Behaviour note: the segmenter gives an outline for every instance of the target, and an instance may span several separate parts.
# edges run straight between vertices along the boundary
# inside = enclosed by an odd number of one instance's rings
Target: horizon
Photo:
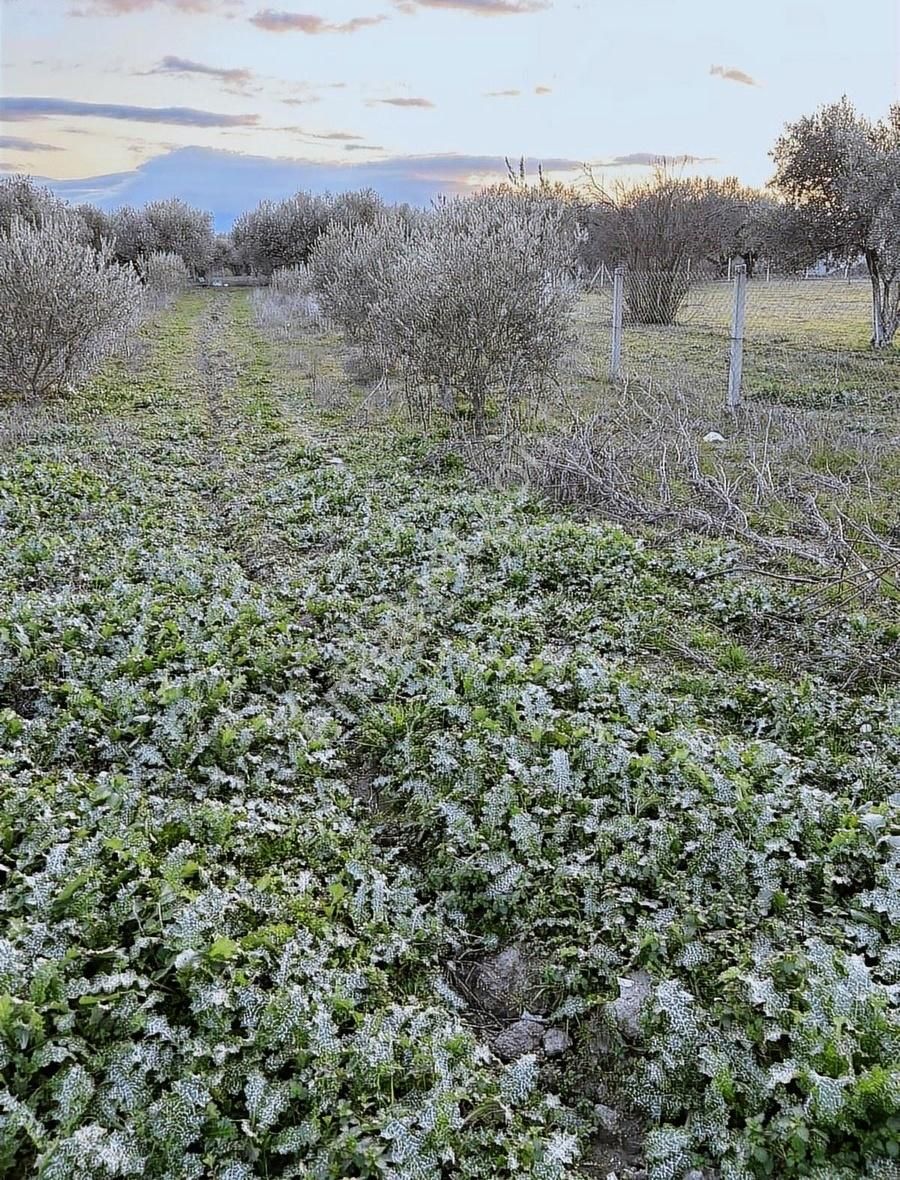
[[[870,0],[884,37],[868,38],[846,55],[856,24],[842,3],[760,0],[752,27],[737,27],[733,15],[711,0],[694,0],[689,9],[651,0],[624,11],[572,0],[277,0],[272,7],[256,0],[1,0],[0,170],[30,174],[67,199],[111,208],[175,195],[212,212],[220,230],[264,197],[277,199],[301,188],[317,193],[371,187],[387,200],[424,205],[440,193],[465,193],[505,175],[504,157],[525,158],[553,179],[576,181],[588,163],[607,178],[641,179],[664,156],[689,175],[732,176],[760,188],[772,174],[769,153],[783,125],[846,93],[865,116],[880,117],[899,96],[900,24],[894,0]]]

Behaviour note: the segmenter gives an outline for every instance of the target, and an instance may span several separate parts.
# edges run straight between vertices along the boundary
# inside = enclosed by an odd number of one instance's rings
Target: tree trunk
[[[881,349],[890,347],[900,325],[900,280],[885,276],[876,251],[866,251],[866,261],[872,289],[873,311],[873,328],[871,344],[874,349]]]

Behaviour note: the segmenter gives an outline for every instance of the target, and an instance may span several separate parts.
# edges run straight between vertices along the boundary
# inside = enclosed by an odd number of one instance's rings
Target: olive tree
[[[104,242],[114,244],[116,237],[113,216],[90,204],[81,204],[75,207],[74,211],[84,224],[86,231],[86,240],[96,250],[100,250]]]
[[[264,275],[269,275],[278,268],[298,266],[306,263],[317,240],[329,224],[329,206],[326,199],[304,192],[299,192],[281,202],[263,201],[255,209],[245,212],[236,222],[232,230],[232,240],[236,249],[247,261],[253,269]]]
[[[504,201],[514,200],[516,209],[539,214],[549,210],[557,232],[561,232],[570,252],[570,265],[573,272],[596,268],[588,254],[590,203],[573,187],[558,181],[550,181],[539,166],[536,177],[528,176],[524,157],[515,166],[506,158],[507,178],[503,183],[480,189],[481,198],[497,197]]]
[[[111,227],[114,235],[116,256],[123,262],[131,262],[137,266],[153,253],[178,254],[193,276],[206,274],[215,257],[215,241],[211,215],[193,207],[177,198],[168,200],[153,202],[140,209],[122,205],[111,217]]]
[[[0,236],[9,234],[14,223],[20,220],[36,227],[50,218],[60,224],[65,222],[72,237],[87,240],[89,236],[88,228],[74,211],[47,188],[36,184],[29,176],[22,174],[13,174],[0,179]]]
[[[111,216],[111,225],[113,236],[115,255],[120,262],[138,264],[140,259],[151,253],[154,248],[150,226],[143,209],[138,209],[128,205],[124,205],[115,210]]]
[[[233,274],[240,274],[245,272],[247,268],[245,260],[235,246],[229,234],[217,234],[214,240],[210,267],[210,271],[222,273],[229,271]]]
[[[18,217],[0,242],[0,389],[29,397],[63,393],[90,374],[106,356],[124,341],[125,333],[138,316],[142,287],[133,267],[118,265],[106,243],[98,250],[72,236],[70,219],[45,218],[38,226]]]
[[[393,292],[398,282],[398,269],[408,236],[403,221],[390,213],[385,213],[373,223],[350,226],[336,222],[319,239],[310,256],[309,276],[323,313],[342,329],[349,342],[361,350],[372,367],[383,374],[396,359],[397,351],[394,328],[381,312],[380,303]]]
[[[179,253],[155,251],[140,260],[137,269],[153,304],[159,307],[164,306],[187,288],[191,277],[189,269]]]
[[[328,217],[330,223],[349,227],[362,226],[372,226],[385,215],[385,206],[379,195],[372,188],[338,194],[329,200]]]
[[[513,193],[493,191],[475,197],[441,202],[430,214],[413,217],[388,212],[370,226],[334,226],[320,240],[310,258],[309,272],[324,313],[342,328],[349,342],[359,349],[377,372],[395,371],[402,377],[410,404],[428,413],[436,406],[483,434],[493,410],[503,405],[513,413],[548,389],[569,340],[575,291],[570,275],[573,241],[563,212],[551,202],[526,202]]]
[[[849,262],[864,258],[872,290],[872,346],[879,349],[890,346],[900,326],[900,112],[900,105],[894,106],[885,120],[874,122],[860,115],[846,97],[786,126],[772,153],[776,169],[772,184],[783,197],[790,212],[790,233],[787,237],[796,258],[811,264],[826,255]]]
[[[143,212],[149,229],[148,253],[152,252],[177,254],[181,257],[185,265],[193,275],[202,275],[206,273],[213,259],[214,245],[213,219],[211,214],[192,207],[179,198],[148,203]]]
[[[728,177],[721,180],[708,178],[688,182],[696,189],[702,214],[699,219],[702,229],[699,245],[707,248],[706,255],[692,255],[692,261],[707,262],[721,275],[725,273],[730,260],[738,258],[745,264],[748,277],[752,277],[758,261],[766,251],[769,220],[778,202],[761,191],[741,184],[735,177]]]
[[[502,407],[514,415],[547,393],[571,337],[571,319],[576,295],[570,272],[573,245],[564,212],[550,203],[529,205],[499,193],[443,202],[411,236],[400,257],[395,279],[388,296],[379,302],[377,314],[385,323],[384,334],[395,331],[395,351],[412,390],[433,390],[439,405],[460,421],[469,421],[476,434],[482,434],[493,411]]]

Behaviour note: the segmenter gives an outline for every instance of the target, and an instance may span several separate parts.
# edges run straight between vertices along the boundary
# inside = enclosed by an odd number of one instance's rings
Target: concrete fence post
[[[621,376],[622,335],[623,325],[625,279],[626,269],[625,265],[620,265],[615,268],[613,276],[612,315],[612,329],[610,363],[610,379],[615,380]]]
[[[734,266],[732,331],[731,338],[728,389],[726,406],[733,410],[740,407],[742,400],[743,347],[744,339],[747,290],[747,275],[745,263],[740,262]]]

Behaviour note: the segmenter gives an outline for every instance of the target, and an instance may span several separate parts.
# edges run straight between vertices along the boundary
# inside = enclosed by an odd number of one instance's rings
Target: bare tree
[[[872,346],[880,349],[890,345],[900,326],[900,116],[900,104],[892,108],[886,120],[874,123],[860,115],[845,96],[841,101],[822,107],[814,114],[787,125],[772,154],[777,169],[772,184],[783,196],[791,211],[789,240],[796,255],[811,263],[827,255],[849,262],[864,257],[872,289]]]
[[[688,266],[718,255],[723,251],[726,231],[721,196],[705,183],[673,176],[663,162],[649,181],[631,187],[620,182],[609,191],[589,171],[589,186],[594,202],[591,231],[603,242],[603,252],[612,265],[624,263],[629,269],[626,292],[630,318],[639,323],[667,325],[674,323],[679,308],[690,287],[692,268]]]

